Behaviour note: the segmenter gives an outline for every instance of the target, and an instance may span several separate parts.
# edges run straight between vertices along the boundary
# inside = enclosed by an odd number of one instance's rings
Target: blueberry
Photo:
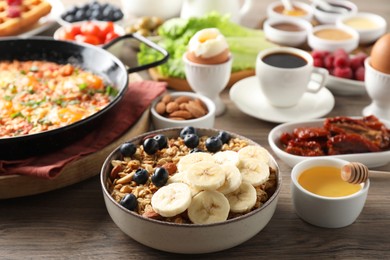
[[[79,9],[75,14],[74,17],[75,21],[82,21],[86,19],[85,12],[83,9]]]
[[[231,138],[230,134],[225,131],[220,131],[218,134],[218,136],[221,140],[223,144],[225,144],[229,142]]]
[[[136,151],[136,147],[133,143],[129,142],[124,142],[120,147],[120,152],[123,156],[128,157],[130,157],[134,155]]]
[[[138,202],[136,196],[134,194],[130,193],[131,194],[126,194],[120,201],[120,205],[121,205],[126,208],[132,211],[136,209],[138,205]]]
[[[148,138],[143,142],[143,146],[144,150],[147,154],[152,155],[154,154],[159,150],[159,146],[158,141],[152,138]]]
[[[117,11],[116,9],[113,13],[113,17],[112,15],[113,18],[113,21],[117,21],[123,18],[124,14],[123,13],[119,8]]]
[[[215,136],[207,138],[205,143],[206,147],[209,152],[217,152],[221,150],[223,144],[221,140],[218,136]]]
[[[133,181],[134,181],[138,184],[136,185],[144,184],[146,183],[149,177],[149,174],[147,170],[142,168],[138,168],[140,169],[137,169],[133,176]]]
[[[63,19],[64,20],[68,22],[70,22],[70,23],[75,21],[75,19],[74,15],[70,14],[68,14],[62,17]]]
[[[199,144],[199,137],[195,134],[188,134],[184,136],[184,142],[186,146],[190,148],[194,148],[198,146]]]
[[[169,175],[168,171],[165,168],[161,167],[157,167],[154,172],[152,176],[151,177],[152,182],[155,186],[160,187],[164,186],[166,183],[168,179]]]
[[[164,148],[168,147],[168,140],[166,136],[164,135],[160,134],[153,137],[156,141],[157,140],[159,147],[160,150]]]
[[[189,151],[191,152],[188,153],[194,153],[201,152],[205,152],[201,149],[199,148],[195,148]]]
[[[185,136],[185,135],[190,134],[197,134],[196,129],[192,126],[187,126],[183,128],[180,133],[180,136],[183,140]]]

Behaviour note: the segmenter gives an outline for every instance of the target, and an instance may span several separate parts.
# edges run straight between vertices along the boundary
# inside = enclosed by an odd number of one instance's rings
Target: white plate
[[[337,77],[330,75],[329,76],[326,85],[328,89],[332,91],[332,93],[340,95],[362,95],[366,93],[365,85],[363,81],[354,80]]]
[[[277,156],[291,167],[302,161],[314,157],[299,156],[290,154],[286,152],[282,149],[279,141],[281,134],[286,132],[291,133],[295,128],[300,127],[319,127],[323,126],[324,119],[316,119],[316,120],[296,122],[292,123],[288,123],[282,124],[277,126],[271,130],[268,136],[268,141],[270,146],[273,151]],[[377,167],[385,165],[390,162],[390,151],[386,151],[382,152],[363,153],[349,154],[338,155],[324,156],[317,156],[314,158],[324,158],[333,157],[343,159],[349,161],[360,162],[364,164],[368,167]],[[387,128],[390,128],[390,121],[380,120],[385,124]]]
[[[52,7],[51,12],[47,15],[43,17],[31,28],[29,30],[17,35],[22,38],[27,38],[38,34],[48,29],[55,24],[58,18],[64,11],[64,6],[61,0],[47,0],[51,5]]]
[[[310,119],[322,117],[330,112],[334,105],[335,101],[333,96],[329,90],[323,87],[317,94],[309,93],[305,93],[297,105],[292,107],[282,108],[275,107],[269,104],[258,85],[259,84],[255,75],[241,80],[235,83],[230,90],[230,98],[241,111],[256,118],[271,122],[280,123]]]

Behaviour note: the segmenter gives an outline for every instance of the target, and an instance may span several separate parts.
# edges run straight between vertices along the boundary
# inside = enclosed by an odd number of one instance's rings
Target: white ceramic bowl
[[[275,43],[286,46],[297,47],[303,45],[307,41],[307,37],[308,33],[312,29],[312,25],[307,20],[296,18],[288,18],[290,17],[283,18],[275,17],[273,18],[269,18],[265,21],[263,26],[263,30],[267,39]],[[290,31],[278,29],[272,26],[281,23],[285,23],[292,24],[303,29],[299,31]]]
[[[170,119],[159,114],[157,112],[155,109],[156,104],[160,101],[162,97],[160,97],[153,101],[151,107],[152,122],[155,129],[159,129],[175,127],[182,127],[191,125],[195,127],[210,128],[214,127],[215,115],[215,105],[213,101],[203,95],[191,92],[173,92],[169,94],[174,98],[180,96],[187,96],[193,98],[197,98],[201,99],[206,106],[207,106],[208,112],[205,116],[195,119],[183,120],[176,120]]]
[[[318,195],[311,192],[302,187],[298,181],[298,179],[301,173],[306,170],[316,166],[332,166],[340,169],[349,162],[347,161],[335,158],[312,158],[298,163],[292,170],[291,177],[292,181],[291,188],[293,206],[298,216],[309,223],[320,227],[329,228],[339,228],[347,226],[353,223],[357,219],[364,207],[370,184],[369,180],[361,184],[361,189],[351,195],[340,197],[327,197]]]
[[[314,3],[312,6],[314,17],[320,24],[335,24],[337,19],[345,14],[327,12],[319,9],[317,7]],[[350,11],[346,14],[353,14],[357,13],[358,9],[358,7],[353,2],[344,0],[328,0],[327,2],[331,4],[339,5],[347,7]]]
[[[320,26],[315,26],[308,36],[308,45],[314,50],[322,50],[326,51],[333,52],[338,49],[344,49],[348,53],[354,50],[358,47],[359,41],[359,35],[356,30],[350,28],[344,27],[342,28],[335,25],[318,25]],[[334,29],[341,30],[347,33],[352,36],[350,39],[340,40],[333,40],[321,38],[315,35],[319,31],[324,30],[328,30]]]
[[[279,167],[274,159],[270,154],[270,166],[276,170],[277,178],[276,190],[261,207],[241,216],[223,222],[212,224],[184,224],[170,223],[143,217],[123,207],[113,199],[107,189],[107,181],[110,175],[111,169],[111,160],[120,158],[119,146],[107,158],[102,168],[100,178],[104,199],[108,212],[115,223],[122,231],[135,240],[147,246],[157,249],[170,252],[192,254],[214,252],[224,250],[238,245],[250,239],[263,229],[271,219],[276,208],[282,182]],[[157,134],[164,134],[169,138],[178,136],[182,128],[171,128],[147,133],[129,140],[136,144],[140,143],[145,137]],[[198,134],[200,135],[215,136],[220,130],[214,129],[197,128]],[[249,144],[258,145],[246,138],[230,132],[232,137],[237,137],[248,140]]]
[[[291,1],[292,4],[297,7],[303,9],[306,13],[306,15],[302,16],[293,16],[285,15],[281,13],[274,11],[275,7],[282,5],[282,2],[280,1],[270,3],[267,7],[267,16],[268,18],[279,17],[279,18],[292,17],[300,18],[304,19],[308,21],[311,21],[313,17],[313,11],[312,7],[308,4],[304,2],[298,1]]]
[[[183,0],[121,0],[122,7],[125,17],[129,18],[130,17],[155,16],[163,18],[164,20],[169,18],[178,17],[182,8]]]
[[[354,29],[359,33],[359,44],[369,44],[374,42],[381,36],[386,32],[387,24],[386,20],[382,17],[376,14],[370,13],[358,13],[342,16],[336,20],[336,25],[340,27],[346,27]],[[365,20],[372,23],[376,25],[375,27],[371,28],[363,28],[356,25],[348,25],[347,23],[353,19],[360,19]]]
[[[300,127],[319,127],[323,126],[324,119],[315,119],[317,120],[303,121],[293,122],[281,124],[273,128],[270,132],[268,136],[268,141],[270,146],[273,151],[277,156],[291,167],[293,167],[298,163],[313,157],[293,155],[288,153],[284,151],[282,146],[280,142],[280,138],[283,133],[292,133],[295,128]],[[364,164],[368,167],[378,167],[386,164],[390,162],[390,150],[388,151],[367,153],[343,154],[341,155],[323,156],[319,156],[315,158],[325,158],[332,157],[342,159],[349,161],[353,161],[360,162]],[[382,120],[381,120],[387,128],[390,128],[390,121]]]

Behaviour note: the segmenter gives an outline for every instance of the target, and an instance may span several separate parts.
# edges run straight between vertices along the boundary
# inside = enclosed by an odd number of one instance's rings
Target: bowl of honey
[[[348,161],[335,158],[312,158],[303,161],[295,165],[292,170],[291,176],[292,180],[291,189],[293,206],[297,215],[305,221],[313,225],[326,228],[340,228],[350,225],[356,221],[363,209],[365,204],[370,184],[369,180],[359,184],[352,184],[341,179],[341,170],[343,166],[349,163]]]

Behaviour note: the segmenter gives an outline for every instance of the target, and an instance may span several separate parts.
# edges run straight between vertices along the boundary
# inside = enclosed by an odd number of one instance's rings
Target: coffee
[[[268,65],[280,68],[297,68],[305,66],[308,62],[303,58],[297,55],[291,53],[283,52],[279,52],[277,53],[273,53],[269,54],[262,58],[262,61]]]

